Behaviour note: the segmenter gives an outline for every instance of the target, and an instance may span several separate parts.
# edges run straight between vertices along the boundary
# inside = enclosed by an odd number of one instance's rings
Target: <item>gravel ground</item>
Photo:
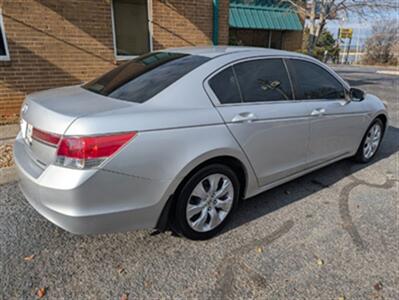
[[[232,224],[219,236],[209,241],[195,242],[173,236],[169,233],[154,235],[145,230],[126,233],[91,236],[76,236],[61,230],[40,216],[27,204],[15,183],[0,186],[0,250],[1,258],[0,289],[3,299],[34,299],[38,288],[45,288],[45,299],[117,299],[128,293],[130,299],[156,299],[160,298],[197,299],[399,299],[399,268],[398,255],[399,245],[398,210],[399,206],[398,163],[399,137],[398,77],[374,73],[377,69],[369,68],[339,67],[338,71],[354,85],[364,87],[388,101],[391,112],[392,122],[379,154],[373,162],[367,165],[354,164],[348,160],[342,161],[252,198],[241,205]]]
[[[13,148],[12,144],[0,144],[0,168],[5,168],[13,166],[14,164],[12,157],[12,154]]]

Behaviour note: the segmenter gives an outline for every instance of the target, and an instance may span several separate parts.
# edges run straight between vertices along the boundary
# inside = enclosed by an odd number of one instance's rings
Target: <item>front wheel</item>
[[[199,170],[188,179],[177,196],[174,214],[173,225],[174,230],[179,234],[193,240],[201,240],[208,239],[216,235],[227,223],[238,201],[240,190],[239,180],[233,170],[227,166],[220,164],[213,164],[204,167]]]
[[[366,163],[370,161],[374,157],[378,150],[380,146],[383,134],[384,129],[382,121],[380,119],[376,119],[369,127],[364,137],[363,138],[358,150],[354,158],[357,162]]]

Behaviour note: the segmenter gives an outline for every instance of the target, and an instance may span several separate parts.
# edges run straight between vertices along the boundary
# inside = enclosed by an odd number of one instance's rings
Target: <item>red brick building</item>
[[[214,2],[210,0],[0,0],[0,115],[19,113],[21,102],[27,93],[59,86],[75,84],[88,80],[113,67],[117,62],[148,51],[170,47],[211,44],[214,33]],[[219,44],[227,44],[229,31],[228,18],[229,0],[219,0],[217,30]]]

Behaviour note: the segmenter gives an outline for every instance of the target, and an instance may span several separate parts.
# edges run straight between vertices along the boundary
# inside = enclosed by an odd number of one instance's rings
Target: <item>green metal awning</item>
[[[299,17],[296,12],[291,9],[271,6],[251,5],[230,3],[229,16],[229,24],[231,28],[251,29],[282,30],[302,31],[303,27]]]

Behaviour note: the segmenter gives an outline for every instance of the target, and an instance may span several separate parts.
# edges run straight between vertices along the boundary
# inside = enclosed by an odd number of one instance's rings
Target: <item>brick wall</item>
[[[207,45],[212,44],[213,20],[213,5],[211,0],[153,0],[153,43],[154,49],[173,47],[201,45]],[[219,10],[219,44],[228,44],[228,12],[229,0],[221,0]]]
[[[290,51],[297,51],[302,49],[303,43],[303,31],[287,31],[284,33],[284,37],[282,45],[283,48]],[[304,27],[305,21],[305,16],[302,12],[298,14],[299,17],[303,27]]]
[[[21,102],[27,93],[54,87],[80,83],[110,68],[114,59],[113,50],[111,19],[109,4],[105,1],[93,0],[76,1],[70,0],[45,1],[41,0],[4,0],[2,4],[3,18],[11,59],[9,62],[0,62],[0,114],[18,113]]]
[[[230,31],[230,36],[235,43],[237,43],[248,46],[268,47],[269,43],[269,30],[239,29],[231,28]],[[301,50],[303,34],[302,31],[273,31],[271,39],[271,46],[275,48],[280,48],[284,50],[293,51]]]
[[[3,19],[11,58],[10,62],[0,62],[0,116],[9,114],[18,113],[22,101],[27,93],[55,87],[76,84],[90,79],[113,67],[115,63],[114,56],[111,17],[111,0],[0,0],[0,6],[3,12]],[[213,16],[212,0],[152,0],[153,22],[153,43],[154,49],[192,45],[212,44]],[[228,38],[228,10],[229,0],[221,0],[219,18],[219,44],[227,44]]]
[[[282,45],[282,49],[284,49],[290,51],[297,51],[301,49],[302,48],[303,36],[303,32],[301,31],[285,31],[283,36]]]
[[[269,39],[269,32],[270,31],[266,30],[240,29],[232,28],[230,30],[230,37],[232,41],[233,42],[238,44],[239,45],[249,46],[264,47],[268,47]]]

